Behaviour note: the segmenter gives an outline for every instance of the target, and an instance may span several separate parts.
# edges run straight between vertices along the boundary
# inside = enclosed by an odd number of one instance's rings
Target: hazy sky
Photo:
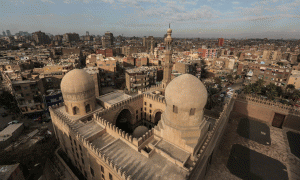
[[[115,36],[122,34],[125,36],[163,36],[168,28],[168,22],[173,30],[173,37],[197,37],[202,38],[213,37],[236,38],[293,38],[300,39],[300,0],[260,0],[256,1],[250,0],[179,0],[175,1],[167,0],[0,0],[0,31],[9,29],[13,34],[19,31],[25,31],[32,32],[40,30],[47,33],[55,34],[63,34],[69,32],[76,32],[83,36],[87,30],[91,34],[102,35],[107,31],[113,32]]]

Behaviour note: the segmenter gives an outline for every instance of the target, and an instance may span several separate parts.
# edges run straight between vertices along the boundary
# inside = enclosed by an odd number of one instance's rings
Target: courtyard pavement
[[[299,151],[299,133],[289,133],[285,130],[273,127],[266,127],[265,125],[255,121],[245,121],[245,118],[238,118],[236,119],[231,119],[228,125],[220,144],[219,149],[216,153],[216,157],[213,161],[207,174],[204,180],[228,180],[251,179],[262,179],[283,180],[287,179],[294,180],[300,180],[300,160],[297,156]],[[248,131],[244,128],[249,127]],[[269,133],[270,139],[267,137]],[[239,122],[243,119],[241,123]]]

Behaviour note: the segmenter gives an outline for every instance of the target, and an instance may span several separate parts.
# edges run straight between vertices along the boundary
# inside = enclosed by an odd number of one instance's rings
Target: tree
[[[227,77],[228,82],[232,83],[234,79],[232,75],[230,74],[228,74]]]
[[[275,100],[273,99],[276,99],[274,98],[278,96],[277,87],[275,84],[271,83],[268,85],[267,85],[265,89],[266,89],[266,94],[265,94],[268,98],[269,99]]]
[[[291,95],[291,99],[294,101],[298,101],[300,98],[300,91],[298,90],[294,90],[294,91]]]
[[[246,94],[250,94],[252,92],[252,88],[251,85],[246,85],[244,89],[244,91]]]
[[[219,77],[215,77],[214,80],[216,84],[221,84],[221,79]]]
[[[289,92],[289,90],[294,90],[295,89],[295,85],[291,84],[288,84],[286,87],[286,88]]]

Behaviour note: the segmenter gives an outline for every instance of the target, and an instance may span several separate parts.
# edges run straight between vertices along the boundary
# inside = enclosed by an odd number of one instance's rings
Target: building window
[[[104,168],[105,167],[101,166],[101,172],[104,173]]]
[[[145,105],[147,105],[146,101],[144,104]]]
[[[174,105],[173,106],[173,111],[174,113],[178,113],[178,107]]]
[[[81,152],[82,150],[81,145],[79,145],[79,148]]]
[[[76,141],[74,139],[74,143],[76,147]]]
[[[191,108],[190,111],[190,116],[194,115],[195,113],[195,108]]]
[[[138,120],[138,115],[136,115],[136,120]]]
[[[141,111],[141,119],[143,117],[143,113]]]
[[[150,104],[150,107],[152,107],[152,104]]]
[[[94,172],[93,168],[90,167],[90,169],[92,176],[94,176]]]
[[[84,164],[84,161],[82,157],[81,161],[82,159],[82,164]]]
[[[111,174],[109,172],[109,180],[113,180],[113,178]]]
[[[146,111],[146,108],[143,109]]]
[[[85,106],[86,112],[87,113],[91,111],[90,106],[90,104],[88,104]]]
[[[150,113],[152,113],[152,110],[149,110]]]
[[[138,114],[138,110],[136,110],[136,114]]]
[[[85,177],[87,177],[87,172],[85,170],[84,173]]]
[[[79,113],[79,109],[76,105],[74,108],[73,106],[73,115],[75,115]]]
[[[77,152],[76,154],[78,159],[79,159],[79,156]]]
[[[102,180],[105,180],[104,174],[102,174]]]
[[[143,111],[142,107],[141,110],[142,111]]]

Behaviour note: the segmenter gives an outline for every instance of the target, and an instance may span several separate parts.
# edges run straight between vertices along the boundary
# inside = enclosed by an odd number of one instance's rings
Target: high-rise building
[[[3,36],[7,36],[6,35],[5,31],[2,32]]]
[[[218,46],[223,46],[224,42],[224,38],[219,38],[218,41]]]
[[[32,36],[35,42],[39,45],[46,44],[50,44],[50,40],[49,36],[47,36],[44,32],[38,31],[36,32],[34,32]]]
[[[108,33],[107,31],[103,37],[102,35],[102,44],[103,48],[113,47],[111,46],[113,46],[113,42],[114,36],[113,38],[113,33],[112,33],[108,31]]]
[[[6,30],[6,32],[7,36],[11,36],[11,34],[10,30]]]
[[[86,36],[89,36],[89,31],[86,31]]]
[[[63,41],[66,42],[79,41],[80,39],[79,34],[75,33],[67,33],[63,35]]]

